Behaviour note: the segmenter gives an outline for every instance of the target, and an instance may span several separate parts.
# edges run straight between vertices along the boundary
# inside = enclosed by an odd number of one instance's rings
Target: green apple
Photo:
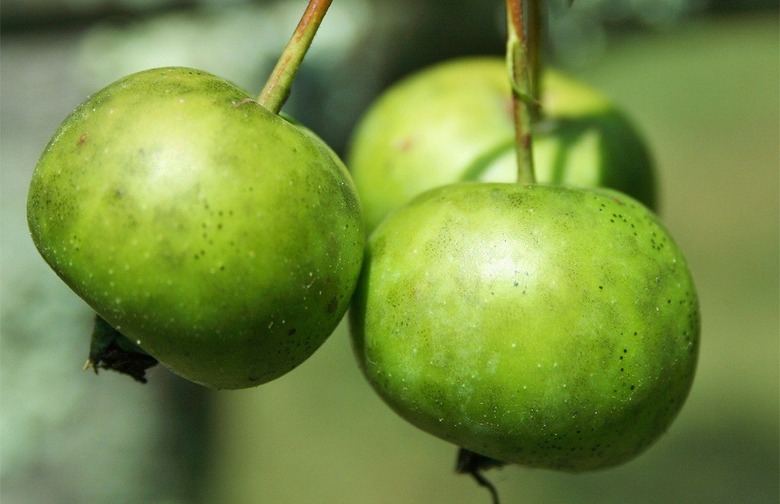
[[[241,89],[211,74],[189,68],[161,68],[130,75],[95,93],[66,118],[42,154],[31,181],[27,208],[30,231],[37,249],[57,274],[114,328],[181,377],[215,388],[234,389],[259,385],[290,371],[313,353],[336,327],[348,307],[361,267],[365,235],[357,196],[347,170],[335,154],[314,134],[265,109]]]
[[[372,230],[388,212],[402,205],[418,194],[433,187],[466,180],[512,182],[517,180],[514,121],[508,71],[501,58],[475,57],[444,62],[410,76],[388,89],[368,110],[355,129],[346,159],[362,201],[367,228]],[[643,138],[628,118],[596,90],[556,70],[548,69],[543,73],[541,103],[544,117],[537,125],[532,142],[537,182],[592,187],[610,187],[633,196],[651,208],[655,206],[656,188],[653,162]]]
[[[374,390],[401,416],[423,430],[490,459],[536,467],[580,472],[625,463],[650,446],[669,426],[684,403],[692,383],[698,354],[700,325],[697,294],[684,256],[652,212],[633,199],[613,190],[499,183],[459,183],[430,190],[387,217],[370,236],[365,264],[350,313],[354,349],[361,368]]]

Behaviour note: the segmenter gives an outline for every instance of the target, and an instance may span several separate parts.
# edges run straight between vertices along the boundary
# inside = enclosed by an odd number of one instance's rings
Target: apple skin
[[[123,78],[90,97],[66,118],[42,154],[31,180],[27,207],[29,228],[36,247],[52,269],[110,325],[177,374],[191,381],[219,389],[249,388],[285,374],[309,357],[333,331],[346,312],[361,267],[365,237],[358,198],[348,172],[336,155],[312,133],[259,106],[246,92],[216,76],[194,69],[173,67],[149,70]]]
[[[636,457],[664,433],[681,408],[691,388],[698,355],[700,326],[697,294],[683,255],[653,214],[634,199],[612,190],[500,183],[459,183],[430,190],[387,217],[370,236],[366,260],[349,316],[356,357],[365,376],[381,398],[402,417],[428,433],[492,459],[534,467],[577,472],[615,466]]]
[[[350,141],[346,160],[361,198],[368,231],[372,230],[388,212],[400,206],[427,189],[459,181],[513,182],[517,180],[514,122],[509,79],[504,60],[493,57],[471,57],[444,62],[407,77],[388,89],[367,111],[359,122]],[[541,183],[590,187],[608,187],[627,193],[651,208],[656,208],[656,180],[653,161],[643,138],[632,122],[605,97],[594,89],[554,69],[546,69],[541,82],[543,119],[537,124],[533,139],[536,180]]]

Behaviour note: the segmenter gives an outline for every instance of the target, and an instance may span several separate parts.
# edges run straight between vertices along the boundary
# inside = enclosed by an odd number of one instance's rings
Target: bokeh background
[[[490,497],[469,478],[453,474],[455,448],[404,423],[377,398],[359,374],[343,324],[309,361],[279,380],[252,390],[216,392],[184,382],[160,368],[152,371],[146,387],[113,373],[84,372],[92,313],[58,280],[35,252],[25,225],[25,193],[36,160],[57,125],[85,96],[125,74],[157,65],[197,66],[258,91],[303,10],[305,1],[152,0],[3,0],[0,31],[0,500],[5,504],[112,502],[162,504],[243,503],[488,503]],[[591,474],[573,475],[511,466],[489,472],[505,503],[776,503],[780,500],[779,341],[780,61],[777,2],[761,0],[578,0],[567,10],[563,0],[551,0],[547,59],[610,94],[644,131],[656,154],[662,187],[661,216],[686,253],[700,291],[704,325],[699,370],[688,402],[668,433],[643,456],[619,468]],[[501,54],[503,47],[503,6],[501,0],[335,0],[284,109],[311,127],[342,153],[348,144],[350,130],[373,97],[400,76],[436,61],[467,54]]]

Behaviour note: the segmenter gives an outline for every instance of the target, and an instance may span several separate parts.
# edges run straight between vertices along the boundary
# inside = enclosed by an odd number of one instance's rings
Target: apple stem
[[[538,86],[537,70],[539,59],[539,39],[540,23],[539,0],[529,0],[529,7],[524,7],[524,0],[506,0],[507,12],[507,51],[506,55],[510,81],[513,94],[513,108],[515,121],[518,183],[531,184],[535,182],[532,141],[532,126],[534,119],[539,113],[539,102],[537,98]],[[526,16],[528,16],[528,28],[526,28]]]
[[[543,0],[528,0],[527,11],[527,17],[529,21],[526,36],[528,52],[528,64],[529,70],[530,92],[531,96],[535,98],[535,104],[531,107],[532,123],[534,124],[539,120],[541,113],[541,87],[540,87],[542,68],[542,46],[544,38],[543,5]]]
[[[289,96],[291,87],[295,77],[318,29],[330,5],[333,0],[309,0],[308,5],[293,34],[282,53],[258,98],[259,104],[277,115]]]

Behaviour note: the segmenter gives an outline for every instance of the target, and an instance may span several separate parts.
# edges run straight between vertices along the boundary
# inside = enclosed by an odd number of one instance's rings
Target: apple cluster
[[[367,381],[394,411],[423,430],[490,459],[536,467],[580,472],[614,466],[634,458],[666,431],[684,403],[692,383],[698,353],[699,317],[697,294],[684,256],[651,208],[657,203],[653,162],[642,136],[627,118],[602,94],[564,74],[549,68],[542,77],[541,102],[543,115],[532,138],[537,184],[518,184],[509,75],[501,58],[471,58],[442,63],[404,79],[384,93],[358,123],[347,160],[363,205],[368,235],[366,258],[350,314],[355,353]]]
[[[476,58],[444,63],[402,80],[379,98],[357,125],[345,163],[311,131],[263,107],[240,88],[206,72],[187,68],[161,68],[129,75],[91,96],[66,118],[45,149],[33,174],[27,201],[31,237],[48,265],[120,336],[183,378],[217,389],[254,387],[288,373],[314,353],[348,312],[358,366],[382,399],[403,418],[429,433],[497,461],[575,471],[613,466],[631,459],[655,441],[676,417],[691,387],[698,351],[699,319],[697,295],[685,258],[654,212],[657,191],[652,159],[641,135],[626,116],[599,92],[552,68],[542,75],[541,117],[532,136],[537,184],[517,184],[512,93],[502,59]]]

